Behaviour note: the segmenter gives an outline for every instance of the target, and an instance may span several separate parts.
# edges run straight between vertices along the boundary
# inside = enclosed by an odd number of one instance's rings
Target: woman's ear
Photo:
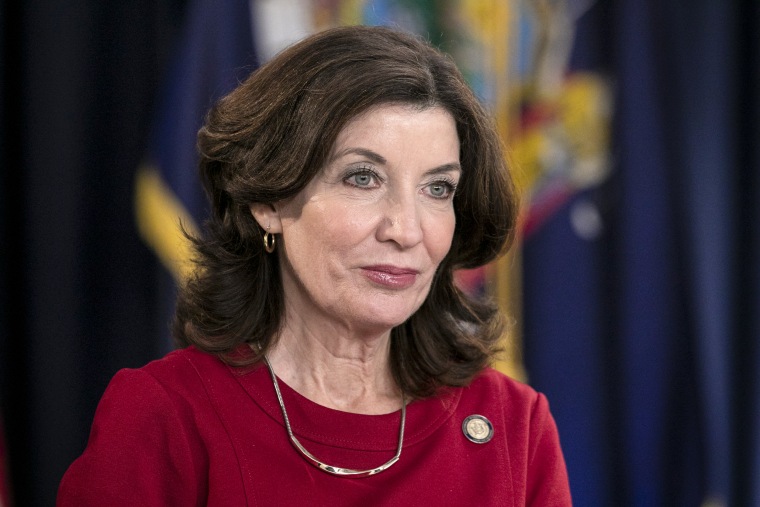
[[[263,230],[270,233],[277,234],[282,232],[282,226],[279,214],[273,205],[261,203],[253,203],[249,205],[250,212]]]

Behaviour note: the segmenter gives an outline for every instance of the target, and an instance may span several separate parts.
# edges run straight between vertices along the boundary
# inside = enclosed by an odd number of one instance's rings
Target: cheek
[[[371,214],[368,210],[369,206],[350,206],[346,205],[330,206],[321,205],[306,208],[297,221],[290,222],[287,227],[290,233],[286,239],[296,253],[302,257],[301,263],[324,267],[326,262],[331,262],[327,257],[335,257],[341,259],[351,251],[352,247],[364,240],[371,231]]]
[[[343,203],[339,205],[331,207],[322,218],[321,230],[324,231],[325,237],[330,243],[339,246],[341,245],[346,246],[366,236],[371,228],[377,212],[372,205],[368,204],[357,205],[353,203]],[[312,231],[316,234],[320,234],[320,231]]]
[[[347,205],[342,208],[338,214],[337,212],[331,221],[333,226],[342,230],[345,235],[350,236],[358,235],[363,236],[367,234],[377,222],[377,218],[379,213],[375,207],[370,203],[360,205]]]
[[[432,226],[428,228],[425,235],[426,239],[427,248],[431,258],[436,265],[439,264],[448,253],[452,244],[455,227],[455,217],[453,213],[444,217],[436,217]]]

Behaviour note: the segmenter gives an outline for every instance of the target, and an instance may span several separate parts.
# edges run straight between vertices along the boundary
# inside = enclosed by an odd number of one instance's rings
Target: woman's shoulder
[[[182,376],[203,370],[217,370],[222,371],[226,369],[226,365],[217,357],[213,355],[202,351],[193,346],[174,350],[160,358],[152,361],[137,370],[141,371],[157,378],[168,378],[176,376]]]
[[[522,381],[509,376],[502,372],[492,367],[488,367],[483,370],[475,377],[471,386],[484,389],[496,389],[505,391],[515,396],[532,398],[539,394],[535,389],[528,384]]]
[[[198,350],[192,346],[187,348],[174,350],[163,357],[152,361],[140,368],[123,368],[114,375],[109,384],[105,394],[115,395],[138,402],[145,402],[147,398],[147,393],[161,393],[160,398],[190,398],[195,397],[204,392],[203,385],[213,378],[222,378],[229,374],[227,366],[217,357]]]
[[[510,458],[513,465],[512,474],[523,474],[526,487],[525,505],[572,505],[568,479],[557,427],[551,412],[547,398],[528,384],[509,377],[490,368],[483,371],[471,384],[471,391],[487,397],[485,401],[481,399],[484,415],[494,422],[494,434],[501,432],[509,440]]]
[[[190,376],[219,375],[229,375],[230,368],[221,358],[213,354],[205,352],[192,345],[185,348],[176,349],[157,359],[153,360],[141,367],[132,369],[127,368],[122,371],[134,371],[154,377],[158,380],[166,380]]]
[[[212,410],[201,389],[192,394],[191,390],[199,383],[195,365],[207,361],[198,351],[183,350],[174,352],[141,368],[123,368],[114,375],[100,400],[96,410],[87,446],[83,453],[68,469],[59,488],[58,505],[113,505],[130,504],[153,505],[196,505],[195,498],[204,498],[202,471],[207,467],[202,433],[211,425],[207,422],[202,429],[196,421],[214,421]]]
[[[537,410],[548,412],[548,402],[545,396],[526,383],[508,376],[494,368],[488,367],[476,376],[470,385],[463,389],[463,398],[479,404],[491,402],[503,407],[513,413],[518,412],[523,412],[530,414]]]

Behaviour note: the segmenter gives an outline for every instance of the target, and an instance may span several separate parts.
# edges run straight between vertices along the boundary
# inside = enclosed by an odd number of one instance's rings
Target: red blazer
[[[571,506],[567,474],[555,424],[544,395],[489,368],[465,388],[444,388],[437,396],[408,404],[403,450],[399,461],[386,471],[370,477],[356,479],[332,476],[308,463],[289,442],[268,370],[260,364],[244,369],[227,366],[214,357],[192,348],[177,351],[138,370],[121,370],[114,377],[97,408],[87,449],[69,468],[60,485],[57,502],[58,506],[137,505],[301,506],[305,505],[482,506]],[[397,447],[400,413],[371,416],[341,412],[317,405],[280,382],[282,393],[294,433],[313,455],[331,465],[357,469],[373,468],[391,459]],[[473,443],[464,436],[462,422],[473,413],[485,416],[493,426],[493,438],[485,444]]]

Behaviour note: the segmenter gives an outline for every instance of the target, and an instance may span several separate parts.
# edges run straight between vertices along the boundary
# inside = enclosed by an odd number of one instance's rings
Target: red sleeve
[[[558,507],[571,506],[572,503],[565,461],[561,450],[558,432],[555,422],[549,410],[548,401],[544,395],[539,393],[534,406],[531,419],[526,504],[530,506],[547,506]]]
[[[68,469],[59,487],[57,506],[134,505],[148,506],[169,505],[201,505],[205,502],[204,483],[201,474],[204,452],[197,436],[185,422],[192,420],[179,401],[170,395],[154,377],[142,370],[121,370],[112,379],[97,408],[88,444],[84,452]]]

